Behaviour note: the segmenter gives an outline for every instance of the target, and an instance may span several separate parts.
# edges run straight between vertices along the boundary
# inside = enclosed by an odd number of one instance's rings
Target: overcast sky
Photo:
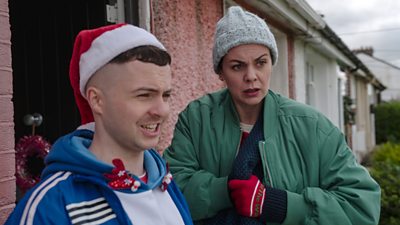
[[[344,1],[336,0],[305,0],[310,4],[312,8],[320,14],[324,15],[324,19],[332,29],[344,42],[351,49],[372,46],[374,49],[374,56],[400,67],[400,0],[348,0]]]

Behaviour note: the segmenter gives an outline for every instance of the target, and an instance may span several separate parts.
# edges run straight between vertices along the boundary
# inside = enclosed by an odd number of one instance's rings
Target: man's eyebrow
[[[154,88],[146,87],[142,87],[132,90],[133,93],[136,92],[144,91],[149,92],[159,92],[159,90]]]
[[[160,89],[153,88],[147,87],[140,87],[142,88],[138,88],[134,90],[132,90],[133,94],[135,92],[145,91],[146,92],[160,92]],[[172,89],[168,89],[168,90],[162,92],[164,93],[168,93],[172,92]]]

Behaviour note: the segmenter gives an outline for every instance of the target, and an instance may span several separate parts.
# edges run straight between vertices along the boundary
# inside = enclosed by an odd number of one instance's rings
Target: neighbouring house
[[[381,93],[385,90],[386,86],[382,84],[358,58],[353,58],[356,62],[357,67],[345,70],[347,79],[345,95],[344,94],[345,118],[345,132],[348,142],[359,161],[362,161],[374,148],[376,144],[375,139],[375,122],[374,107],[380,103]]]
[[[362,161],[367,154],[372,151],[375,146],[375,119],[373,109],[376,105],[380,103],[381,93],[387,87],[378,80],[372,71],[354,54],[334,32],[329,26],[325,26],[321,31],[323,36],[336,46],[348,61],[338,60],[337,63],[344,75],[346,80],[344,94],[340,94],[341,104],[343,106],[341,114],[342,113],[341,127],[345,134],[349,145],[352,149],[358,160]],[[342,80],[339,81],[341,84]]]
[[[374,49],[371,47],[362,48],[353,50],[353,51],[357,56],[371,71],[377,79],[379,79],[386,88],[381,94],[381,100],[386,102],[394,100],[396,101],[400,101],[400,67],[394,65],[384,60],[378,58],[374,56]]]
[[[0,147],[0,224],[4,221],[13,208],[16,200],[15,167],[15,144],[23,137],[34,133],[42,136],[51,143],[58,137],[75,129],[79,124],[79,114],[75,105],[68,77],[68,68],[74,39],[79,30],[112,23],[123,22],[135,24],[153,32],[164,44],[172,55],[172,65],[174,89],[171,105],[172,114],[164,129],[162,141],[159,147],[160,151],[168,145],[178,113],[192,100],[208,92],[216,90],[224,86],[213,72],[211,56],[213,41],[213,35],[216,23],[229,5],[239,5],[265,19],[276,37],[279,51],[279,60],[274,69],[270,88],[281,94],[313,106],[322,112],[348,135],[348,139],[356,153],[369,150],[374,130],[373,116],[369,106],[378,103],[380,92],[385,88],[368,69],[347,47],[327,25],[322,18],[303,0],[191,0],[183,1],[161,0],[115,0],[103,1],[79,0],[60,1],[56,4],[49,0],[35,2],[29,1],[0,0],[0,134],[1,138]],[[345,83],[347,95],[352,99],[351,110],[355,111],[353,123],[347,123],[342,93]],[[23,119],[37,113],[44,119],[40,126],[33,127]]]

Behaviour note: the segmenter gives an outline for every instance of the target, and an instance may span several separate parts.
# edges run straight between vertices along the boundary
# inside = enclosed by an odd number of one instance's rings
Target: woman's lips
[[[258,94],[260,90],[261,89],[255,88],[252,88],[244,90],[244,92],[245,96],[250,97],[256,97]]]

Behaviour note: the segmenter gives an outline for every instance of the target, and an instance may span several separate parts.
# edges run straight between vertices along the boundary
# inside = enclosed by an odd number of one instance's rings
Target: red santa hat
[[[72,56],[70,63],[70,80],[74,93],[75,99],[81,115],[81,124],[83,125],[94,121],[92,111],[86,99],[85,92],[86,85],[88,81],[94,73],[109,62],[115,57],[124,52],[130,49],[141,46],[150,45],[165,50],[165,48],[157,39],[154,35],[143,29],[129,24],[117,24],[115,25],[110,25],[90,30],[84,30],[79,33],[75,40]]]

